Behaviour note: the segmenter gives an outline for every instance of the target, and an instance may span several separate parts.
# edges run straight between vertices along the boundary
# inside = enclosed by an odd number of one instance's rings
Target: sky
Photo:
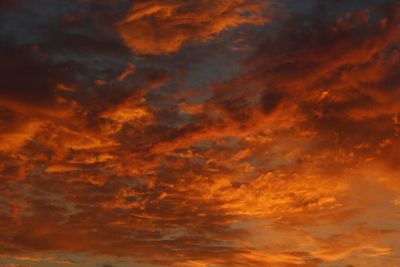
[[[400,0],[45,0],[0,0],[0,267],[327,267],[400,267]]]

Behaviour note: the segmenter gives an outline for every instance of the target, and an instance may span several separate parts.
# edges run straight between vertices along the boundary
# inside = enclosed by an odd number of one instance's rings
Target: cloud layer
[[[85,0],[50,2],[43,0],[36,3],[20,0],[0,4],[0,159],[0,266],[191,266],[308,266],[397,266],[400,261],[399,224],[400,190],[399,176],[400,122],[400,82],[398,71],[400,64],[400,5],[398,1],[303,1],[302,5],[289,1],[151,1],[97,1]]]

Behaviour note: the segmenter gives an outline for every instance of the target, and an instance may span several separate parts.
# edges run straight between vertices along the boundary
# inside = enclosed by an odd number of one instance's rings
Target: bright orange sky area
[[[95,0],[1,0],[0,5],[0,267],[163,267],[400,267],[400,1],[395,0]]]

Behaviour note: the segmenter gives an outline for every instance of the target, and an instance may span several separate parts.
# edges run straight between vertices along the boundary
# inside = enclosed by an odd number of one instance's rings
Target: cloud
[[[35,46],[27,47],[22,46],[18,47],[6,44],[2,41],[0,58],[3,63],[0,70],[4,77],[0,84],[0,92],[2,99],[2,104],[12,101],[20,102],[31,105],[53,105],[56,103],[55,84],[68,79],[69,74],[67,71],[68,65],[53,65],[43,57]]]
[[[13,11],[29,20],[35,36],[16,34],[14,39],[0,39],[2,48],[0,70],[6,76],[0,83],[0,175],[3,180],[0,191],[0,253],[32,264],[36,262],[65,263],[61,256],[47,257],[56,253],[88,256],[87,264],[95,263],[98,255],[106,257],[98,265],[122,257],[141,264],[163,264],[168,266],[317,266],[326,264],[362,266],[366,257],[369,264],[389,266],[397,256],[397,204],[400,192],[398,179],[399,121],[399,81],[397,73],[400,61],[398,42],[400,37],[398,2],[388,1],[383,5],[342,2],[330,10],[333,0],[321,6],[310,0],[310,8],[285,1],[274,7],[274,20],[266,24],[266,1],[190,1],[136,1],[132,6],[130,1],[76,1],[44,7],[23,2]],[[218,36],[222,39],[216,46],[192,46],[188,49],[180,49],[187,45],[207,42]],[[248,45],[245,51],[232,50],[230,44],[239,37]],[[20,22],[4,16],[6,28],[16,33]],[[226,35],[221,33],[230,29],[237,29]],[[39,12],[40,16],[26,16]],[[221,74],[210,73],[221,69]]]
[[[282,97],[279,92],[269,91],[271,90],[266,90],[263,94],[262,98],[261,99],[261,108],[264,114],[268,115],[269,114],[275,110],[278,106],[282,99]]]
[[[372,232],[363,232],[352,234],[348,234],[336,235],[331,237],[326,240],[316,240],[317,244],[318,242],[321,250],[313,253],[317,257],[327,261],[334,261],[339,259],[343,259],[350,256],[348,254],[360,254],[361,257],[375,257],[392,253],[392,249],[388,247],[379,247],[373,244],[371,241],[391,232],[384,232],[386,231],[378,232],[370,231]],[[335,244],[334,246],[331,244]]]
[[[236,0],[231,2],[221,1],[209,1],[203,0],[185,3],[171,0],[173,1],[140,1],[134,4],[123,19],[116,24],[116,28],[127,45],[137,54],[161,55],[178,51],[183,44],[190,42],[204,42],[213,38],[221,32],[228,29],[235,28],[243,24],[252,24],[259,25],[265,23],[266,19],[263,15],[262,11],[266,3],[261,1],[248,1]]]

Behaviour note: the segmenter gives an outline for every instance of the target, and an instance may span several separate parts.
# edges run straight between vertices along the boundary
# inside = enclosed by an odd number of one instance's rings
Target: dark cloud
[[[0,49],[0,58],[2,62],[0,69],[2,76],[0,84],[0,93],[2,98],[11,100],[24,102],[25,104],[40,105],[50,105],[55,104],[56,89],[56,85],[70,80],[71,73],[70,71],[72,66],[67,64],[60,64],[54,65],[40,53],[37,47],[33,46],[14,46],[2,42]]]
[[[20,0],[5,0],[0,3],[0,8],[6,8],[4,9],[8,8],[18,6],[16,5],[20,4]]]
[[[268,115],[274,111],[278,106],[282,100],[283,96],[278,92],[277,91],[265,90],[261,98],[261,108],[263,113],[267,115]]]

